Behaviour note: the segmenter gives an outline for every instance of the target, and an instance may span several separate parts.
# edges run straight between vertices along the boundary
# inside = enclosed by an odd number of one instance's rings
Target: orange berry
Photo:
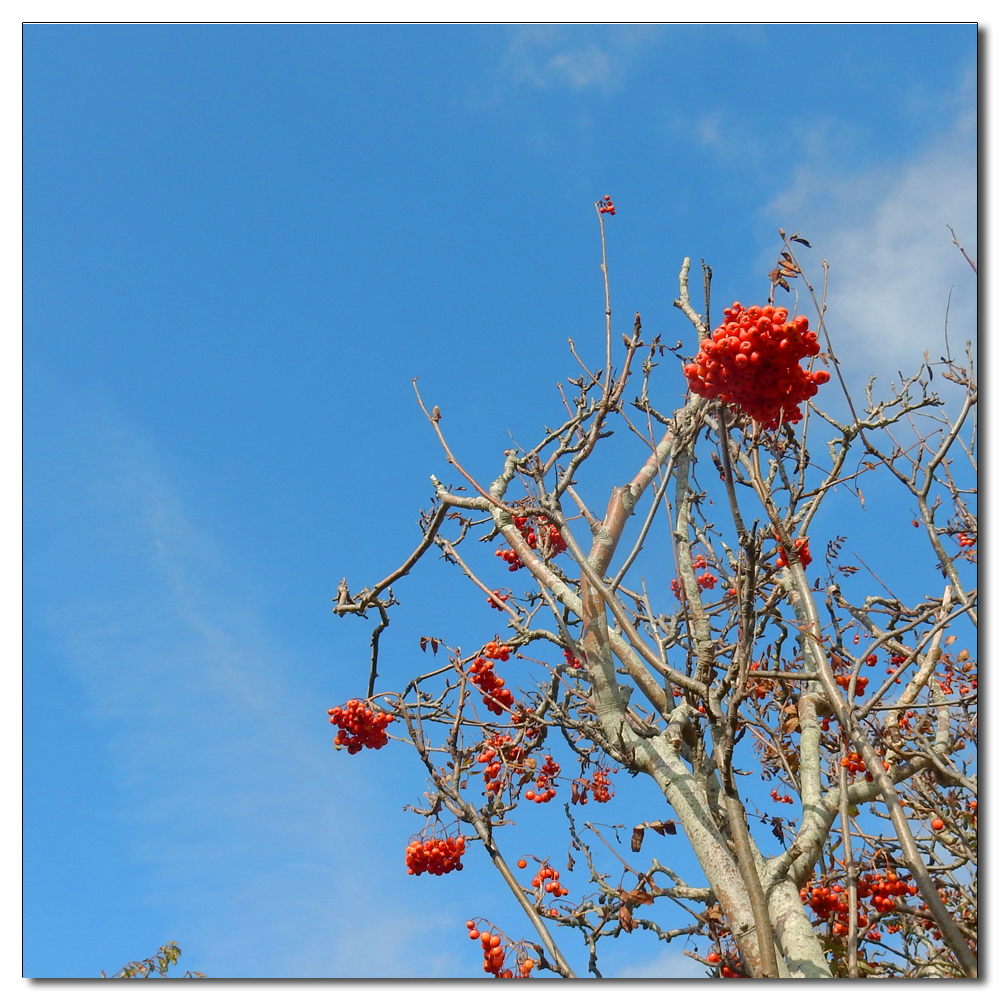
[[[939,818],[934,818],[931,822],[931,828],[935,831],[940,831],[944,829],[945,825],[944,821]]]

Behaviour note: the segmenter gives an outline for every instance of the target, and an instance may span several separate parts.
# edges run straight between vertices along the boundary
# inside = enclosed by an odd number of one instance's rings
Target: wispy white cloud
[[[615,979],[706,979],[706,968],[683,954],[681,947],[675,946],[670,948],[665,948],[661,955],[647,962],[627,965],[615,973]]]
[[[593,29],[585,26],[533,26],[516,29],[511,39],[504,64],[505,75],[514,83],[539,88],[554,86],[575,90],[596,89],[610,91],[617,89],[623,81],[629,61],[650,35],[649,28],[620,26]]]
[[[47,456],[64,474],[66,510],[64,528],[71,541],[54,546],[52,574],[59,591],[42,594],[50,642],[61,651],[62,665],[88,698],[82,712],[104,738],[104,758],[121,794],[118,822],[130,846],[130,862],[149,868],[150,877],[134,895],[171,915],[189,966],[220,976],[314,977],[416,974],[427,924],[397,895],[390,915],[380,903],[390,843],[365,843],[365,873],[359,872],[357,830],[375,825],[366,814],[366,762],[352,757],[350,769],[332,752],[321,692],[310,687],[300,659],[308,649],[287,647],[271,633],[256,609],[261,597],[210,531],[196,525],[176,481],[141,436],[96,421],[77,430],[65,453]]]
[[[946,311],[953,352],[976,334],[976,277],[951,240],[950,225],[974,259],[977,251],[977,171],[974,116],[968,111],[945,133],[907,161],[852,174],[834,174],[811,163],[800,167],[792,184],[769,204],[763,215],[790,232],[797,231],[810,240],[813,250],[803,250],[801,256],[818,288],[822,283],[820,259],[828,260],[830,267],[827,322],[839,357],[855,374],[872,370],[884,375],[913,372],[927,349],[934,358],[943,353]]]

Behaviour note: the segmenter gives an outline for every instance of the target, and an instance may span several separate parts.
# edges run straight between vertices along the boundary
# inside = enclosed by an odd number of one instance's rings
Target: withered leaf
[[[423,652],[426,652],[427,645],[428,641],[428,637],[424,636],[421,636],[419,641],[420,647]]]
[[[433,654],[436,655],[438,648],[439,643],[437,639],[431,638],[430,642],[431,644]]]
[[[772,825],[772,832],[783,847],[785,843],[785,837],[781,819],[782,818],[776,816],[771,819]]]
[[[799,722],[797,706],[793,704],[788,704],[782,712],[781,727],[782,732],[787,734],[798,730],[799,726]]]
[[[801,244],[811,249],[811,244],[805,239],[799,237],[796,235],[790,238],[791,240]]]
[[[643,825],[635,826],[632,832],[631,843],[631,848],[632,852],[637,853],[641,850],[645,832],[645,829]]]
[[[622,890],[620,897],[623,904],[631,908],[632,907],[643,905],[651,905],[654,901],[655,897],[647,891],[639,889],[630,891]]]
[[[568,851],[567,855],[567,859],[566,866],[567,870],[572,871],[575,866],[575,861],[572,852]]]
[[[629,910],[626,906],[621,906],[619,909],[619,922],[622,929],[629,933],[633,930],[636,924]]]
[[[663,837],[665,834],[676,835],[676,828],[674,820],[669,820],[665,821],[654,821],[648,825]]]

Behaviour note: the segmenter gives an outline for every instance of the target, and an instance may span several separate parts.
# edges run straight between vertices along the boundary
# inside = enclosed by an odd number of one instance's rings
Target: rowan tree
[[[779,256],[754,305],[732,304],[712,327],[711,269],[702,263],[697,307],[692,303],[690,258],[681,267],[676,302],[692,331],[674,346],[643,335],[640,316],[616,344],[608,289],[605,221],[616,209],[608,196],[598,202],[605,294],[605,341],[599,365],[587,364],[570,341],[577,374],[559,387],[564,414],[530,447],[495,456],[494,479],[477,479],[448,445],[445,417],[416,397],[458,483],[431,476],[435,501],[419,518],[424,537],[411,556],[379,583],[354,592],[342,580],[333,611],[339,615],[377,616],[366,693],[330,712],[339,749],[369,753],[394,738],[409,745],[426,767],[425,830],[400,851],[411,874],[459,872],[466,851],[484,850],[525,913],[531,935],[515,938],[482,918],[469,920],[468,935],[482,944],[484,972],[503,978],[576,975],[559,944],[581,934],[597,977],[602,940],[639,931],[676,941],[714,977],[975,977],[977,973],[977,666],[968,648],[977,623],[976,387],[973,348],[929,360],[879,398],[873,380],[859,389],[846,383],[826,323],[827,263],[819,293],[802,269],[807,240],[782,232]],[[419,645],[442,658],[398,691],[378,691],[379,639],[397,599],[391,588],[433,550],[468,581],[469,597],[497,611],[499,630],[464,649],[430,627]],[[923,563],[932,592],[913,600],[892,590],[894,552],[872,552],[861,568],[843,555],[847,532],[819,534],[819,524],[842,523],[876,491],[889,491],[914,534],[906,565]],[[612,809],[616,786],[632,781],[654,783],[664,812],[632,828],[630,850],[638,855],[647,832],[686,836],[703,873],[695,885],[657,860],[644,867],[585,817],[588,810]],[[506,856],[505,827],[563,805],[569,854],[579,865],[568,886],[550,859]],[[686,380],[687,401],[671,413],[657,408],[657,377]],[[587,463],[603,449],[620,485],[582,486]],[[622,433],[643,441],[644,458],[633,467],[614,466]],[[674,566],[670,588],[649,588],[643,567]],[[764,780],[774,809],[752,807]],[[597,850],[612,855],[617,875],[595,861]]]

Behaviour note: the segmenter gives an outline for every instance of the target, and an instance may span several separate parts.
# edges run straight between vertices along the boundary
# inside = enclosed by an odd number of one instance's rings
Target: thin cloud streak
[[[959,357],[965,341],[976,337],[976,277],[951,240],[950,225],[973,259],[977,251],[977,173],[974,120],[967,114],[945,135],[904,164],[852,176],[837,176],[806,166],[800,169],[792,186],[770,202],[763,214],[791,232],[796,230],[809,239],[814,250],[801,250],[801,259],[816,289],[822,286],[821,258],[830,262],[827,321],[838,356],[855,377],[873,371],[886,378],[914,372],[928,349],[933,360],[944,353],[944,326],[947,311],[951,351]]]
[[[598,31],[582,26],[572,27],[532,26],[516,29],[511,40],[503,66],[504,75],[515,84],[544,88],[552,86],[574,90],[597,89],[609,93],[620,88],[624,81],[629,63],[638,48],[652,38],[655,31],[654,27],[602,27]],[[598,34],[599,41],[583,39]]]
[[[120,817],[134,859],[149,866],[150,882],[136,890],[140,901],[165,904],[179,922],[178,937],[211,976],[323,977],[360,975],[367,966],[382,976],[414,974],[405,930],[385,938],[385,913],[363,903],[346,908],[340,901],[380,892],[378,874],[359,883],[350,831],[365,821],[362,770],[335,768],[327,733],[313,725],[317,696],[296,679],[293,653],[277,646],[253,610],[254,594],[208,533],[195,527],[163,468],[139,436],[97,428],[88,450],[75,456],[87,481],[68,494],[69,504],[82,504],[87,535],[76,554],[78,585],[50,603],[47,624],[54,641],[62,648],[64,666],[87,693],[92,721],[105,734],[109,763],[122,791]],[[404,900],[399,902],[396,920],[415,925]],[[352,816],[347,823],[339,804],[350,801]]]

